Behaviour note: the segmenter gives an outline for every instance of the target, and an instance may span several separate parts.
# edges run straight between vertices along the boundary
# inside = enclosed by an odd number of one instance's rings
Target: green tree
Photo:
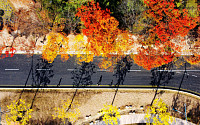
[[[122,14],[120,18],[121,18],[123,27],[126,28],[128,28],[128,30],[135,33],[139,33],[139,31],[141,31],[144,27],[143,19],[141,18],[144,18],[143,12],[145,11],[146,7],[145,8],[143,0],[123,0],[119,6],[118,5],[118,9],[121,13]]]
[[[10,0],[1,0],[0,3],[0,9],[3,10],[4,10],[4,15],[1,17],[5,20],[6,20],[10,21],[12,13],[13,13],[13,9],[10,4],[9,1]]]
[[[55,25],[60,26],[58,25],[64,24],[64,26],[63,31],[68,34],[75,31],[79,25],[80,21],[80,19],[74,15],[77,13],[77,8],[78,8],[84,3],[91,0],[38,0],[41,4],[41,10],[43,10],[43,9],[48,11],[48,15],[51,20],[51,27],[53,27]]]
[[[187,9],[189,14],[191,15],[189,16],[195,17],[199,16],[198,15],[197,5],[198,6],[197,0],[174,0],[174,2],[176,6],[176,8],[180,10],[185,9]]]
[[[110,15],[117,19],[119,22],[119,28],[122,29],[124,28],[122,17],[123,17],[123,13],[119,10],[119,7],[123,0],[95,0],[96,4],[98,2],[100,6],[103,10],[106,10],[106,8],[110,10],[111,14]]]

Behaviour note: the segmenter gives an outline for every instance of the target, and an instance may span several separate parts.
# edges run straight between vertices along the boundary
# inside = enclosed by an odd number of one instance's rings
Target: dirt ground
[[[61,100],[65,101],[68,99],[72,99],[75,89],[51,90],[45,90],[43,89],[38,92],[33,105],[33,111],[31,120],[31,124],[49,124],[54,122],[52,116],[54,112],[53,108],[61,106]],[[81,114],[77,121],[73,124],[79,125],[84,123],[86,115],[91,115],[91,117],[97,115],[98,111],[102,109],[104,104],[111,104],[115,93],[115,89],[78,89],[76,96],[75,95],[74,101],[79,103],[78,109],[80,110]],[[127,105],[132,105],[134,109],[140,109],[140,106],[143,106],[145,111],[145,107],[150,104],[155,94],[155,90],[150,90],[128,89],[119,89],[118,91],[113,105],[121,109],[122,109]],[[184,103],[186,103],[188,116],[193,122],[197,121],[200,117],[200,108],[200,97],[198,97],[180,92],[177,101],[177,109],[180,111],[184,111]],[[21,92],[21,90],[0,90],[1,110],[5,112],[7,108],[6,106],[11,104],[11,101],[18,99]],[[171,107],[177,95],[177,91],[167,90],[160,90],[160,94],[157,95],[157,97],[163,100],[167,104],[170,111],[173,109]],[[27,104],[31,104],[34,97],[35,90],[27,90],[22,94],[22,98]],[[175,112],[171,112],[173,116],[181,118],[185,117]],[[5,123],[5,115],[2,115],[2,123]],[[198,115],[195,117],[193,116]]]

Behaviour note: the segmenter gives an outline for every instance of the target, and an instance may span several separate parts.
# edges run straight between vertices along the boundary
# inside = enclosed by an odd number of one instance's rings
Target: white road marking
[[[69,71],[73,71],[75,69],[66,69]]]
[[[129,70],[131,72],[140,71],[142,70]]]
[[[198,77],[196,75],[192,75],[194,77]]]
[[[49,69],[35,69],[38,70],[51,70]]]
[[[18,69],[4,69],[7,71],[16,71],[20,69]]]

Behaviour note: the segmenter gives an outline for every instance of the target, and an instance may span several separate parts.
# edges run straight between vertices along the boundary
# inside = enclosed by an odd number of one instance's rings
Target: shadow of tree
[[[91,75],[92,77],[93,73],[97,73],[93,70],[95,69],[95,65],[91,62],[87,63],[88,62],[82,62],[82,65],[79,67],[75,68],[75,70],[71,72],[73,76],[70,78],[74,80],[73,82],[73,86],[76,87],[84,87],[90,85],[94,84],[93,83],[91,79]]]
[[[91,62],[87,63],[89,62],[82,62],[82,65],[79,67],[75,68],[75,70],[71,72],[73,76],[70,78],[74,80],[73,82],[73,86],[76,87],[85,87],[89,85],[92,85],[93,83],[91,79],[91,75],[92,77],[93,73],[97,73],[93,70],[95,69],[95,65]],[[77,91],[75,91],[70,104],[67,110],[65,111],[69,111],[70,110],[74,99],[77,93],[78,89],[75,90]]]
[[[112,101],[111,105],[113,105],[116,95],[118,91],[119,85],[123,85],[126,75],[127,72],[131,72],[129,71],[131,67],[133,62],[131,61],[129,56],[124,56],[126,57],[122,57],[121,60],[118,61],[115,68],[115,74],[112,76],[116,76],[117,80],[117,84],[116,82],[115,87],[117,87],[116,92],[115,90],[115,94]]]
[[[173,116],[178,118],[185,119],[186,119],[185,114],[185,103],[186,105],[186,113],[188,113],[188,110],[187,110],[190,105],[191,107],[191,103],[192,104],[190,99],[184,99],[186,98],[179,96],[181,95],[176,95],[176,93],[173,97],[172,106],[171,105],[172,114]]]
[[[39,87],[42,85],[45,87],[49,84],[50,84],[50,77],[51,79],[54,75],[53,70],[49,68],[52,68],[53,67],[53,63],[47,63],[49,62],[41,58],[39,59],[38,60],[38,61],[35,67],[35,74],[34,76],[36,77],[33,77],[34,85],[32,86],[36,85],[34,86]]]
[[[117,84],[116,82],[115,86],[122,85],[123,85],[124,79],[125,81],[126,74],[127,72],[131,72],[129,71],[131,67],[133,62],[130,60],[129,56],[124,56],[126,57],[122,57],[120,61],[118,61],[115,68],[114,67],[115,73],[113,76],[116,76],[117,80]]]
[[[174,73],[172,71],[173,66],[173,62],[171,62],[169,63],[156,68],[153,68],[151,71],[152,75],[151,79],[151,83],[149,83],[153,86],[157,86],[154,97],[153,98],[151,104],[152,105],[158,93],[158,87],[159,89],[160,85],[162,85],[166,86],[164,85],[169,83],[169,82],[173,77]]]
[[[171,62],[169,63],[156,68],[153,68],[151,71],[152,75],[151,79],[151,83],[149,83],[153,86],[162,85],[166,86],[164,85],[169,83],[169,82],[173,77],[174,73],[171,71],[173,67],[173,62]]]
[[[190,121],[198,125],[200,124],[200,103],[196,103],[198,104],[194,105],[192,109],[188,111],[190,112],[188,113],[187,114],[188,120],[192,120]]]
[[[185,77],[188,78],[188,76],[186,76],[187,72],[186,66],[187,68],[187,64],[185,61],[185,66],[184,64],[185,70],[182,77],[181,81],[179,85],[179,89],[176,97],[173,98],[173,106],[172,104],[173,108],[172,106],[173,109],[177,108],[178,101],[177,103],[177,101],[179,97],[179,92],[183,83]]]

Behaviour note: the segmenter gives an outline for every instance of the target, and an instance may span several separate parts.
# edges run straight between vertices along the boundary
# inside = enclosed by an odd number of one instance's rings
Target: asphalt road
[[[28,57],[25,55],[15,55],[11,58],[9,57],[0,60],[0,86],[10,86],[14,85],[19,86],[23,86],[26,82],[31,67],[31,63],[32,57]],[[59,82],[60,78],[62,78],[61,83],[61,85],[72,85],[73,81],[71,72],[74,69],[79,65],[75,63],[75,58],[70,57],[68,61],[64,62],[61,61],[60,56],[58,56],[55,60],[53,64],[53,67],[49,70],[53,70],[54,76],[49,80],[51,80],[50,85],[57,85]],[[140,68],[137,64],[133,64],[129,73],[127,73],[124,83],[124,85],[150,85],[152,75],[150,71],[144,70],[141,66]],[[192,69],[189,67],[187,67],[188,71],[186,75],[188,78],[185,77],[182,84],[181,88],[191,90],[200,93],[200,68]],[[99,68],[97,68],[97,72],[92,75],[92,80],[94,85],[96,85],[102,74],[102,78],[101,85],[106,85],[110,84],[113,79],[113,85],[117,81],[116,77],[114,77],[112,72],[108,72],[102,71],[101,72]],[[184,72],[184,68],[179,69],[174,69],[175,73],[173,77],[170,81],[166,86],[177,87],[179,87],[179,85],[183,76]],[[38,55],[34,55],[33,58],[33,64],[35,68],[35,64],[36,66],[37,60],[41,57]],[[31,81],[32,76],[30,74],[27,84],[30,85],[32,84],[32,79]],[[94,58],[94,63],[99,63],[98,58]]]

